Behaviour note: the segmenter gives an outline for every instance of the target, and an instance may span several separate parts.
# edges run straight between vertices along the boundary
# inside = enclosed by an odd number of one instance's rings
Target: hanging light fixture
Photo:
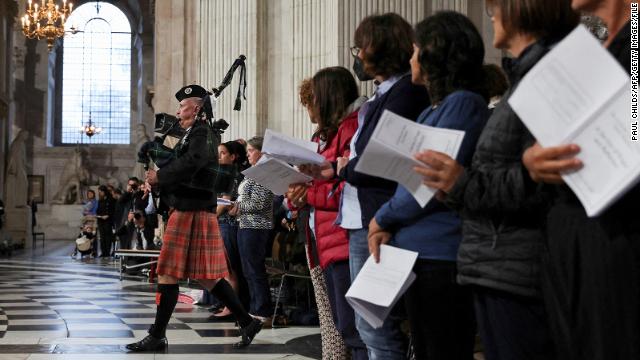
[[[90,138],[94,135],[99,134],[103,131],[101,127],[97,127],[92,123],[91,112],[90,110],[89,114],[89,117],[87,123],[79,128],[80,133],[85,135],[89,137]]]
[[[36,0],[34,5],[33,0],[28,0],[28,4],[25,15],[21,18],[23,34],[30,39],[41,39],[46,38],[49,52],[53,47],[54,43],[57,38],[64,36],[65,30],[65,22],[74,7],[70,1],[67,5],[67,0],[63,0],[61,10],[54,0],[42,0],[40,7]]]
[[[89,115],[87,123],[79,128],[80,133],[82,133],[90,138],[95,135],[102,133],[102,128],[95,126],[92,120],[92,111],[91,113],[92,105],[92,94],[93,86],[91,76],[89,79],[89,102],[88,100],[89,106]],[[94,72],[92,71],[89,73],[91,74]]]

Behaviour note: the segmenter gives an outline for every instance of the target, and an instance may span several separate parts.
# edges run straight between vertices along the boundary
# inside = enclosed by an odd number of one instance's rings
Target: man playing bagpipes
[[[196,280],[227,306],[232,311],[240,326],[241,340],[234,347],[244,347],[249,345],[262,326],[261,322],[252,318],[244,308],[230,285],[224,278],[228,273],[226,256],[215,213],[217,196],[215,186],[218,177],[226,175],[221,173],[218,164],[217,147],[220,143],[220,135],[209,122],[212,116],[209,93],[199,85],[189,85],[179,90],[175,95],[180,104],[177,113],[178,123],[184,134],[173,149],[173,158],[169,157],[158,170],[149,168],[145,179],[153,187],[159,189],[161,198],[170,208],[169,217],[157,266],[159,302],[154,323],[149,330],[149,335],[137,342],[125,346],[132,351],[151,351],[167,347],[166,328],[177,302],[179,291],[178,280],[187,278]]]

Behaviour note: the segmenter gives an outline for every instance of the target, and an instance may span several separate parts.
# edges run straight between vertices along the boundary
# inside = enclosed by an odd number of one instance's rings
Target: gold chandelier
[[[54,3],[54,0],[42,0],[40,7],[36,0],[34,5],[32,0],[28,0],[28,6],[26,10],[26,14],[21,18],[22,24],[22,29],[25,36],[30,39],[38,39],[46,38],[49,52],[53,48],[54,42],[58,37],[62,37],[65,32],[65,22],[72,10],[73,4],[69,2],[67,5],[67,0],[63,0],[62,8],[60,9],[58,5]]]
[[[99,134],[103,131],[101,127],[96,127],[92,122],[91,116],[91,112],[90,110],[89,115],[88,123],[83,126],[79,127],[79,132],[84,134],[90,138],[94,135]]]

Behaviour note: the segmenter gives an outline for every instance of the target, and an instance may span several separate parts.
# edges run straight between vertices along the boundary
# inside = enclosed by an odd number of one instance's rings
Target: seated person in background
[[[78,237],[75,241],[76,245],[74,251],[71,255],[71,257],[76,257],[79,250],[82,256],[83,255],[91,253],[93,248],[97,245],[95,244],[96,236],[96,230],[94,226],[91,222],[85,222]]]
[[[132,233],[134,234],[131,245],[131,250],[155,250],[154,237],[154,227],[150,221],[147,221],[147,217],[144,211],[140,210],[136,210],[135,212],[129,213],[128,219],[123,226],[119,228],[116,234],[117,235]]]

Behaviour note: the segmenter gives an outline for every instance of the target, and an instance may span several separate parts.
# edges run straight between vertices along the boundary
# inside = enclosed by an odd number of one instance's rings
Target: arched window
[[[80,6],[72,12],[66,23],[67,30],[76,33],[65,36],[63,56],[62,101],[62,119],[61,144],[87,143],[98,144],[130,144],[131,83],[131,27],[125,14],[115,6],[105,2],[89,2]],[[90,118],[95,127],[102,127],[102,133],[90,137],[81,133],[79,129],[88,123]]]

